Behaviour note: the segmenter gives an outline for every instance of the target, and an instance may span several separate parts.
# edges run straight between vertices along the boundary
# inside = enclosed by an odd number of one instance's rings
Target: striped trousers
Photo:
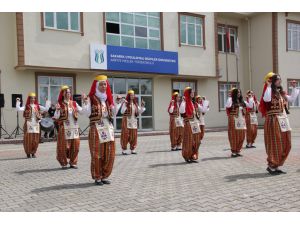
[[[115,156],[115,141],[112,141],[104,143],[100,143],[97,129],[94,123],[90,127],[88,139],[90,152],[91,156],[91,175],[94,180],[98,180],[108,178],[111,174],[113,168]]]
[[[200,146],[201,142],[200,138],[201,134],[202,133],[193,134],[191,128],[189,121],[184,120],[184,133],[183,137],[182,154],[183,158],[187,161],[188,160],[197,160],[199,155],[198,154],[198,150]]]
[[[65,139],[65,133],[64,126],[62,123],[60,126],[59,124],[57,139],[57,153],[56,158],[62,167],[63,166],[67,166],[68,164],[68,160],[69,158],[69,163],[72,167],[72,165],[77,165],[78,159],[79,148],[80,144],[80,140],[79,138],[75,139]]]
[[[27,130],[27,122],[25,121],[23,128],[24,132],[24,136],[23,143],[24,150],[26,154],[36,154],[39,144],[40,137],[40,133],[28,133]]]
[[[240,153],[243,145],[244,139],[245,141],[246,130],[241,130],[235,129],[235,122],[234,120],[235,116],[233,115],[229,115],[228,118],[228,137],[232,153]]]
[[[175,118],[175,116],[170,116],[169,129],[170,138],[171,144],[171,148],[176,148],[176,146],[180,146],[182,143],[183,136],[183,132],[184,128],[182,127],[176,127]]]
[[[277,168],[278,166],[282,166],[287,158],[291,149],[291,131],[283,132],[281,132],[281,131],[278,120],[276,116],[277,115],[271,115],[266,117],[264,125],[264,137],[266,152],[268,156],[267,159],[268,165],[273,168]]]
[[[255,143],[255,140],[257,136],[257,127],[259,126],[252,124],[251,125],[250,113],[246,113],[246,116],[245,117],[247,130],[246,131],[246,138],[247,144],[251,144]]]
[[[122,120],[121,135],[120,141],[122,149],[123,150],[127,150],[127,145],[129,142],[130,146],[130,150],[134,150],[137,146],[137,129],[128,129],[127,126],[127,116],[123,116]]]

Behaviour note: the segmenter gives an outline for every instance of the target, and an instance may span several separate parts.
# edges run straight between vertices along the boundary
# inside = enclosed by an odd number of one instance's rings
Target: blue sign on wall
[[[116,70],[138,72],[160,73],[167,74],[178,74],[178,52],[161,51],[144,49],[132,48],[116,46],[111,46],[107,45],[107,70]]]

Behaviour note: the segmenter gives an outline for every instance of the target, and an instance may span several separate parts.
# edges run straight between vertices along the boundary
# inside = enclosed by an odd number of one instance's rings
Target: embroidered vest
[[[272,93],[271,97],[271,101],[269,102],[265,102],[267,113],[267,115],[272,115],[279,114],[283,113],[285,101],[282,96],[278,93]]]
[[[127,105],[126,106],[126,108],[127,108],[123,115],[126,116],[131,116],[132,114],[132,104],[131,103],[126,104],[126,103],[122,103]],[[134,104],[136,108],[135,113],[135,117],[139,116],[138,115],[138,105],[134,103],[133,104]]]
[[[179,108],[177,105],[176,109],[174,105],[174,109],[172,113],[169,113],[170,116],[174,116],[178,117],[179,115]],[[177,104],[177,102],[176,102],[173,104]]]
[[[69,113],[68,112],[68,107],[67,103],[63,102],[61,102],[63,103],[59,105],[61,106],[60,113],[60,118],[57,120],[62,122],[67,120],[68,118]],[[77,121],[78,117],[78,114],[76,106],[76,102],[71,100],[70,99],[69,105],[71,106],[73,113],[74,120]]]
[[[239,103],[240,104],[232,104],[232,105],[229,109],[228,107],[229,115],[233,115],[237,117],[238,117],[239,113],[239,107],[242,106],[243,108],[243,115],[245,115],[245,106],[243,106],[243,105]]]
[[[32,116],[32,107],[30,105],[26,105],[25,108],[24,112],[23,113],[23,117],[24,117],[26,121],[30,121]],[[36,120],[40,120],[42,117],[36,105],[35,105],[34,109],[34,113],[36,117]]]
[[[89,116],[90,120],[90,122],[97,122],[101,120],[102,118],[102,105],[100,100],[94,95],[90,97],[91,105],[91,115]],[[111,120],[113,116],[112,113],[112,112],[109,107],[107,100],[106,102],[106,106],[108,113],[108,119]]]

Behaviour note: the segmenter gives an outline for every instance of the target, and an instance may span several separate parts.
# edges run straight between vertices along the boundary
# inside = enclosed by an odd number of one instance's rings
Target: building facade
[[[147,110],[139,119],[139,130],[167,130],[169,120],[167,109],[172,91],[177,89],[181,94],[186,86],[194,87],[196,92],[210,100],[210,111],[206,117],[208,127],[221,127],[227,125],[227,118],[224,107],[229,89],[234,86],[239,86],[244,93],[251,88],[260,97],[262,90],[264,75],[270,71],[278,72],[282,77],[284,88],[288,88],[288,81],[295,78],[300,85],[300,23],[300,13],[294,13],[159,13],[155,12],[141,13],[126,13],[122,12],[98,13],[54,13],[36,13],[0,13],[0,47],[1,93],[5,93],[5,106],[2,110],[2,125],[10,132],[16,127],[16,111],[12,106],[12,94],[22,94],[25,100],[28,92],[36,91],[40,104],[44,104],[46,97],[55,103],[61,85],[70,85],[74,94],[88,93],[94,76],[98,73],[106,74],[110,77],[110,81],[114,95],[125,95],[128,89],[134,89],[139,100],[145,100]],[[176,66],[178,70],[175,74],[162,67],[156,67],[151,70],[110,67],[100,69],[92,66],[91,46],[95,44],[103,46],[121,46],[116,48],[126,48],[130,53],[142,48],[145,56],[153,54],[165,55],[169,52],[177,55]],[[300,105],[298,98],[294,105],[290,106],[292,119],[296,118]],[[80,116],[81,130],[88,126],[88,119]],[[116,129],[120,129],[122,116],[118,114],[115,120]],[[300,127],[300,123],[296,119],[293,127]],[[22,115],[19,122],[23,124]]]

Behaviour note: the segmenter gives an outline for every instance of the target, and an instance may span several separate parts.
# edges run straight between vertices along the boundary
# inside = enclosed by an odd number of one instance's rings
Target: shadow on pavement
[[[214,157],[208,158],[204,158],[200,161],[208,161],[213,160],[211,161],[216,160],[221,160],[228,159],[232,159],[232,158],[228,156],[226,157]]]
[[[149,151],[145,153],[152,153],[165,152],[180,152],[181,150],[176,151],[166,150],[161,150],[157,151]]]
[[[177,163],[170,163],[156,164],[149,165],[150,168],[165,167],[169,166],[184,165],[188,165],[189,163],[184,162],[179,162]],[[192,163],[190,163],[190,164],[194,164]]]
[[[20,175],[26,174],[29,173],[34,173],[49,172],[62,170],[61,171],[63,170],[60,168],[51,168],[47,169],[38,169],[30,170],[18,171],[14,172]]]
[[[272,177],[271,175],[266,172],[267,173],[263,173],[249,174],[250,173],[244,174],[240,174],[223,177],[228,180],[226,181],[228,182],[233,182],[239,180],[252,179],[261,178]]]
[[[34,189],[30,192],[34,193],[38,193],[52,191],[67,189],[71,189],[86,188],[94,186],[97,186],[94,183],[90,182],[88,183],[81,183],[71,184],[67,184],[52,186],[40,188]]]
[[[0,159],[0,161],[4,161],[17,160],[22,160],[23,159],[24,160],[28,158],[24,157],[22,158],[8,158]]]

